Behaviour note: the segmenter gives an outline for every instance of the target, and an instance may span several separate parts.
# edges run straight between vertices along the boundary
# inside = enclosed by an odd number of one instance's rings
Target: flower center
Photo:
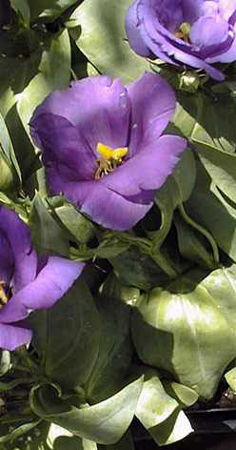
[[[187,22],[183,22],[180,26],[178,30],[174,33],[175,37],[179,38],[183,40],[188,43],[190,43],[190,40],[189,35],[191,27],[189,23]]]
[[[95,171],[94,178],[97,180],[102,178],[109,173],[112,172],[123,163],[123,159],[126,155],[128,151],[128,147],[123,147],[114,149],[104,144],[99,142],[97,145],[97,151],[100,156],[97,160],[98,166],[99,166],[97,170]]]
[[[0,281],[0,309],[5,305],[6,305],[9,299],[4,289],[4,284],[6,284],[2,281]]]

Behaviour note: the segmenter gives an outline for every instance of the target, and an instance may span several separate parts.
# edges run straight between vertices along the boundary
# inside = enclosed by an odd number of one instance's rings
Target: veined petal
[[[51,307],[58,300],[64,295],[81,273],[85,264],[55,256],[50,256],[44,266],[39,273],[34,281],[30,283],[14,295],[12,297],[4,308],[0,312],[0,323],[7,323],[16,322],[24,319],[29,313],[32,310],[42,309]]]
[[[0,323],[0,348],[12,351],[19,347],[20,346],[30,343],[32,336],[32,331],[28,329],[20,327],[14,324],[6,324]]]
[[[146,193],[140,193],[138,198],[132,198],[132,193],[130,192],[130,198],[124,197],[112,189],[108,188],[99,181],[83,182],[82,183],[68,182],[64,179],[60,178],[53,168],[47,171],[47,176],[51,189],[54,194],[61,192],[69,200],[76,204],[80,211],[89,215],[93,221],[107,228],[118,230],[124,230],[133,227],[149,211],[152,206],[152,197],[149,195],[147,199]]]
[[[132,110],[132,114],[131,131],[129,145],[129,155],[132,156],[138,151],[142,151],[145,146],[149,143],[159,138],[159,137],[166,127],[169,121],[172,117],[174,113],[176,105],[175,95],[172,89],[162,77],[149,73],[145,73],[140,79],[127,86],[128,95],[131,100]]]
[[[65,174],[70,180],[90,180],[97,167],[96,159],[94,154],[84,138],[79,133],[76,127],[65,118],[55,114],[49,113],[44,113],[39,115],[33,120],[31,122],[31,133],[37,145],[40,143],[40,148],[43,149],[43,161],[46,166],[50,165],[56,167],[59,172]]]
[[[121,80],[117,79],[113,81],[108,77],[104,76],[90,77],[78,81],[72,82],[70,87],[64,91],[56,91],[49,95],[45,100],[35,111],[31,120],[32,124],[42,114],[55,114],[63,117],[76,127],[79,133],[93,152],[96,154],[96,146],[99,141],[113,148],[118,147],[122,147],[126,146],[129,125],[130,105],[128,97],[125,89],[122,85]]]
[[[139,30],[139,21],[137,11],[139,0],[135,1],[137,2],[132,3],[127,12],[125,20],[125,27],[127,36],[131,47],[138,55],[146,57],[151,57],[152,55],[151,51],[150,50],[146,45],[143,40]]]
[[[190,31],[190,38],[192,43],[195,47],[200,48],[220,44],[227,40],[229,27],[227,22],[218,15],[210,17],[206,16],[200,17],[193,25]]]
[[[187,141],[179,136],[163,135],[157,140],[150,143],[145,147],[140,152],[117,169],[112,173],[100,180],[102,184],[123,196],[128,196],[140,194],[144,190],[154,190],[158,189],[163,185],[167,178],[173,171],[186,147]]]

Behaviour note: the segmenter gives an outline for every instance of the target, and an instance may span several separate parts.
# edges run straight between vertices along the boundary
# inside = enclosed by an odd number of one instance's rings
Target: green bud
[[[192,72],[188,71],[190,72],[185,72],[180,75],[179,78],[179,89],[190,93],[196,93],[199,87],[200,83],[200,81],[198,76],[196,73]]]

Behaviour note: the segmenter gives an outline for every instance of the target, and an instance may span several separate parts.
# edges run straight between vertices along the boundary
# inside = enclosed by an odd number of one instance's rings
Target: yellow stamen
[[[6,294],[4,288],[4,284],[6,284],[2,281],[0,281],[0,307],[6,305],[8,301],[8,298]]]
[[[191,25],[187,22],[183,22],[180,26],[178,31],[177,31],[173,34],[178,38],[183,39],[184,41],[189,43],[190,41],[189,35],[190,33]]]
[[[118,161],[127,155],[128,149],[127,147],[123,147],[115,149],[110,148],[112,147],[106,146],[106,145],[99,142],[97,145],[97,151],[105,160],[109,161],[114,160],[114,161]]]
[[[117,167],[123,163],[122,158],[124,158],[128,152],[128,148],[124,147],[113,149],[110,147],[104,144],[99,142],[97,145],[97,151],[100,156],[97,161],[99,165],[99,166],[95,173],[95,179],[99,179],[106,175],[110,172],[114,171]]]

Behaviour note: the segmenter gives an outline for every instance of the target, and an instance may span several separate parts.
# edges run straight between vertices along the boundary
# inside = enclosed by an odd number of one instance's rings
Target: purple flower
[[[120,78],[113,81],[105,76],[89,77],[71,84],[70,88],[65,91],[52,93],[36,110],[31,120],[31,133],[35,143],[43,152],[43,162],[46,167],[47,182],[53,194],[62,193],[66,198],[75,203],[80,211],[87,214],[96,222],[110,229],[122,230],[131,228],[149,211],[153,203],[153,191],[161,187],[178,162],[180,156],[186,145],[186,140],[173,135],[161,135],[175,109],[175,98],[172,90],[164,79],[153,74],[147,73],[140,79],[123,88]]]
[[[236,60],[236,0],[135,0],[128,10],[126,18],[126,30],[129,42],[133,50],[138,54],[145,57],[157,57],[169,63],[175,64],[182,63],[197,68],[203,69],[213,78],[220,81],[224,79],[223,73],[210,65],[215,62],[228,63]]]
[[[33,310],[51,307],[56,301],[60,299],[78,277],[85,265],[80,263],[55,256],[51,256],[42,258],[38,258],[31,245],[29,228],[23,223],[15,213],[0,205],[0,252],[1,256],[0,261],[0,348],[12,350],[31,341],[32,333],[22,321]]]

